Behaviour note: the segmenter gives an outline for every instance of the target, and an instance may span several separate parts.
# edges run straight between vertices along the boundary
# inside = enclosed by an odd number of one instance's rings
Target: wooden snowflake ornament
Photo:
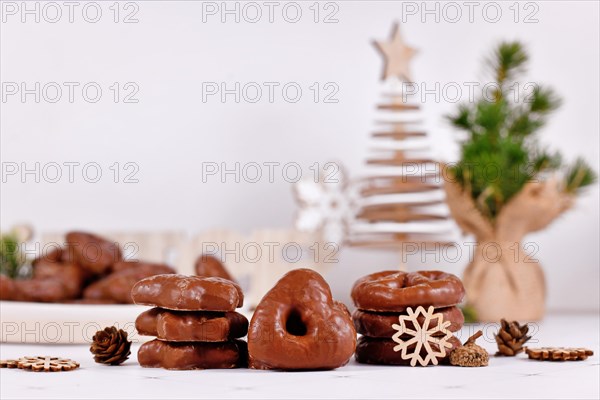
[[[446,356],[446,348],[450,348],[453,346],[448,341],[453,334],[447,328],[451,325],[451,321],[443,321],[443,317],[441,313],[434,313],[434,307],[430,306],[426,311],[424,307],[420,306],[414,310],[408,307],[406,311],[408,315],[399,315],[399,324],[393,324],[392,327],[397,331],[392,338],[397,344],[394,348],[395,352],[401,351],[401,357],[406,360],[410,360],[410,365],[414,367],[418,361],[422,367],[431,364],[438,365],[438,358],[442,358]],[[437,324],[430,328],[432,320],[437,320]],[[422,323],[418,321],[420,315],[425,318]],[[414,329],[407,328],[407,326],[414,326]],[[437,349],[433,349],[432,344],[436,345]],[[410,321],[410,325],[406,323]],[[441,332],[442,336],[438,336]]]
[[[349,231],[355,219],[357,209],[358,187],[352,182],[348,180],[345,169],[341,164],[333,162],[327,162],[317,171],[317,175],[303,179],[296,183],[294,187],[294,193],[299,209],[295,224],[298,231],[314,233],[319,232],[324,242],[341,245],[347,240]]]
[[[576,361],[585,360],[594,354],[592,350],[584,348],[575,348],[553,347],[544,347],[540,348],[524,348],[530,359],[534,359],[540,361]]]
[[[18,369],[27,369],[36,372],[48,372],[69,371],[78,368],[80,364],[72,360],[57,357],[43,356],[36,357],[23,357],[18,360]]]

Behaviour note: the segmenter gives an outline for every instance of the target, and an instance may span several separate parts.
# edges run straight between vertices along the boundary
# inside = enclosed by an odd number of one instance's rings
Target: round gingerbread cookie
[[[352,288],[351,296],[358,309],[380,312],[401,312],[410,307],[414,308],[419,306],[440,308],[452,306],[460,303],[464,296],[465,290],[460,279],[454,275],[440,271],[421,271],[409,273],[400,271],[383,271],[368,275],[358,280]]]
[[[397,332],[391,325],[399,323],[399,316],[407,314],[405,313],[393,313],[389,312],[383,313],[379,313],[361,310],[355,310],[352,316],[355,327],[358,333],[367,336],[377,338],[390,338]],[[441,314],[442,320],[451,322],[447,329],[451,332],[456,332],[460,330],[464,323],[464,317],[461,311],[457,306],[436,309],[435,312]],[[439,322],[437,318],[431,320],[427,329],[435,327]],[[419,325],[424,323],[425,317],[420,314],[417,318]],[[409,330],[415,328],[412,322],[408,321],[406,326]],[[439,333],[440,337],[444,333]]]
[[[361,336],[358,341],[355,353],[355,358],[357,362],[367,364],[392,365],[410,365],[411,359],[402,359],[402,351],[395,351],[394,349],[398,344],[393,339],[372,338]],[[461,346],[461,342],[455,336],[451,336],[448,341],[452,346],[446,349],[445,356],[436,356],[438,363],[445,363],[449,360],[449,356],[452,350]],[[431,347],[433,351],[438,352],[440,347],[436,344],[432,342]],[[425,349],[420,351],[420,356],[424,358],[427,354]],[[409,355],[416,345],[409,346]]]

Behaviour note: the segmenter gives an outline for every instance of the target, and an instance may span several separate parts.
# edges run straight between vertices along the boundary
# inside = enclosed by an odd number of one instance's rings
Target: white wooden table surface
[[[552,346],[587,347],[594,351],[595,355],[581,362],[542,362],[529,360],[524,355],[514,358],[491,357],[489,368],[464,368],[445,366],[420,368],[360,365],[353,360],[347,365],[334,371],[314,372],[277,372],[240,369],[236,370],[174,371],[141,368],[136,361],[137,344],[133,349],[131,358],[122,366],[114,367],[95,364],[86,345],[52,345],[4,344],[0,345],[0,357],[4,359],[30,355],[55,355],[74,359],[81,363],[81,368],[72,372],[49,373],[36,373],[13,369],[0,369],[1,399],[20,398],[141,398],[145,399],[164,398],[387,398],[434,398],[438,399],[465,398],[600,398],[599,326],[600,320],[598,314],[553,314],[535,326],[531,347]],[[483,328],[488,340],[479,342],[489,351],[494,352],[493,334],[497,329],[497,325],[472,325],[464,327],[460,338],[464,340],[477,329]]]

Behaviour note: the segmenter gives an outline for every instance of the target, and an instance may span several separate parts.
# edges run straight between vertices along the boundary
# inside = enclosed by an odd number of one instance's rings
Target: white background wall
[[[222,182],[216,177],[202,184],[201,163],[298,162],[308,175],[311,164],[336,158],[348,166],[352,175],[360,175],[367,155],[368,135],[373,126],[374,106],[380,94],[379,76],[383,62],[369,41],[388,37],[393,20],[405,20],[401,28],[407,43],[421,50],[412,65],[414,79],[431,89],[439,85],[485,80],[481,62],[499,40],[516,39],[526,42],[532,59],[527,79],[550,84],[563,96],[564,104],[541,134],[542,142],[552,149],[560,149],[568,160],[582,154],[598,171],[599,149],[599,8],[596,2],[553,1],[518,4],[519,16],[516,23],[513,2],[477,3],[470,23],[467,4],[455,2],[463,16],[453,24],[456,9],[434,2],[426,3],[429,9],[439,8],[438,14],[423,14],[423,3],[361,2],[335,2],[337,23],[313,22],[312,2],[298,2],[303,14],[298,23],[287,22],[281,13],[286,2],[277,3],[272,24],[268,20],[268,7],[259,1],[263,16],[256,24],[229,15],[221,23],[221,14],[209,15],[202,11],[222,3],[141,1],[120,6],[119,23],[113,22],[112,2],[101,3],[102,16],[96,24],[83,19],[84,1],[76,7],[70,24],[67,6],[58,1],[63,18],[52,24],[56,9],[40,3],[40,23],[31,15],[22,15],[21,2],[2,2],[0,69],[2,84],[24,82],[32,89],[35,82],[78,82],[73,103],[68,102],[67,87],[63,85],[63,97],[55,104],[28,94],[23,102],[18,94],[1,100],[1,154],[4,171],[14,162],[31,167],[36,163],[97,162],[104,173],[98,184],[85,182],[79,166],[70,184],[65,166],[59,183],[36,182],[33,175],[4,176],[1,197],[1,228],[28,220],[39,231],[67,230],[76,227],[94,230],[182,230],[196,232],[216,227],[247,231],[261,227],[291,227],[296,210],[289,184],[276,168],[275,182]],[[549,289],[548,305],[552,310],[599,309],[599,206],[597,185],[578,200],[577,206],[546,230],[527,238],[539,244],[538,258],[545,267]],[[265,98],[254,104],[228,96],[224,104],[215,95],[202,102],[202,82],[242,82],[298,82],[304,93],[297,103],[285,102],[279,89],[272,104]],[[353,280],[369,271],[398,265],[398,254],[348,249],[328,277],[338,297],[345,298]],[[441,117],[456,105],[429,95],[423,105],[425,122],[437,155],[449,161],[456,157],[453,132]],[[309,85],[333,82],[339,86],[338,103],[314,103]],[[111,164],[132,162],[139,166],[138,183],[114,183]],[[139,86],[138,103],[113,102],[110,85],[132,82]],[[104,90],[97,104],[82,99],[81,86],[94,81]],[[424,261],[423,267],[441,268],[460,273],[467,260],[466,254],[460,263],[437,265],[432,257]],[[126,24],[120,20],[136,8],[138,22]],[[320,20],[335,8],[320,3]],[[537,23],[522,22],[533,11]],[[87,6],[87,19],[94,18],[94,6]],[[254,11],[246,7],[248,20],[254,17]],[[503,15],[493,24],[497,8]],[[293,8],[288,8],[288,18],[294,18]],[[403,12],[417,8],[416,15]]]

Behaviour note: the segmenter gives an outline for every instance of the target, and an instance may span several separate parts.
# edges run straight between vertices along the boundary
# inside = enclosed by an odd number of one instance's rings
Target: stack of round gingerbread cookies
[[[248,319],[234,310],[243,305],[243,295],[241,289],[236,283],[222,278],[190,276],[169,274],[153,276],[139,281],[132,290],[132,297],[135,303],[155,307],[140,314],[136,320],[136,328],[139,334],[156,337],[156,339],[142,344],[138,352],[138,361],[142,367],[160,367],[168,369],[218,369],[244,367],[247,365],[247,342],[237,339],[246,336],[248,329]]]
[[[451,332],[458,332],[464,323],[463,314],[457,306],[463,299],[465,291],[460,279],[454,275],[438,271],[422,271],[410,273],[395,271],[384,271],[368,275],[358,280],[352,288],[351,296],[357,308],[352,317],[357,332],[363,335],[358,340],[355,357],[359,363],[393,365],[409,365],[409,360],[402,358],[402,352],[397,350],[397,342],[392,339],[398,332],[394,325],[398,325],[400,316],[407,316],[409,307],[415,312],[420,305],[427,310],[430,306],[434,307],[436,314],[440,314],[444,321],[451,321],[446,329]],[[448,340],[452,348],[446,349],[445,356],[436,356],[438,362],[446,361],[451,350],[462,344],[453,334]],[[416,321],[407,323],[407,328],[415,330],[414,324],[424,324],[425,318],[420,314]],[[433,329],[439,322],[436,318],[429,321],[429,325],[424,329]],[[434,351],[440,351],[436,344],[432,345]],[[445,334],[438,332],[434,336]]]

